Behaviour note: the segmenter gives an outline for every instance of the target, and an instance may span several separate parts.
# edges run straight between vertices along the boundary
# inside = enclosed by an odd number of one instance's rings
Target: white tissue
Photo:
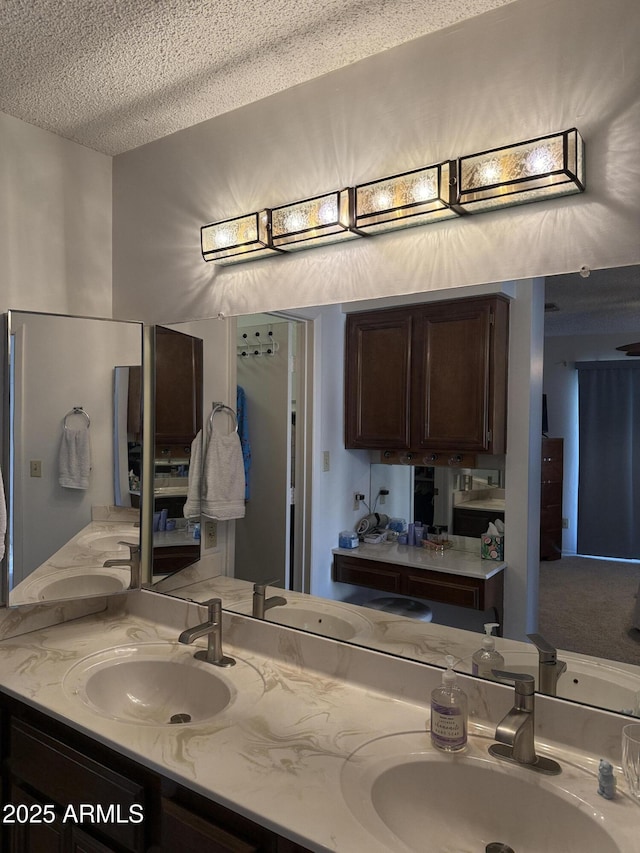
[[[493,524],[495,523],[489,522],[488,529],[487,527],[486,535],[491,536],[500,536],[497,526]]]
[[[505,526],[503,521],[500,519],[496,519],[495,524],[495,526],[497,530],[499,535],[504,535],[505,530]]]

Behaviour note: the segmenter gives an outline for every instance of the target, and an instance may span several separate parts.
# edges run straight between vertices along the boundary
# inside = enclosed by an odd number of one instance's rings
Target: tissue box
[[[504,537],[499,535],[482,534],[481,539],[481,558],[490,560],[501,561],[504,559]]]

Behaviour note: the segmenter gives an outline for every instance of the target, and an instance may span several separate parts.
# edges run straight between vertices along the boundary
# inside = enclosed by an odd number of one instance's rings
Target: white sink
[[[636,804],[621,796],[611,802],[597,795],[597,775],[565,763],[561,776],[549,777],[495,759],[487,753],[488,738],[472,737],[464,753],[444,754],[430,747],[429,732],[408,732],[378,739],[365,744],[345,762],[341,776],[342,792],[346,803],[359,822],[374,836],[391,850],[439,853],[481,853],[492,841],[506,844],[518,853],[542,853],[548,851],[567,853],[631,853],[637,850],[637,834],[628,827],[620,827],[621,809],[638,809]]]
[[[62,576],[56,576],[48,580],[43,579],[38,588],[37,597],[42,600],[60,600],[70,598],[78,598],[122,592],[127,589],[130,581],[129,570],[118,574],[114,573],[104,573],[99,570],[88,569],[83,573],[70,574],[66,573]]]
[[[129,553],[128,546],[119,544],[123,541],[139,544],[140,530],[132,525],[124,526],[124,525],[106,530],[97,530],[81,535],[76,542],[78,548],[98,553],[111,553],[128,557]]]
[[[264,693],[264,682],[255,668],[241,660],[235,667],[225,670],[193,658],[197,646],[166,642],[121,646],[90,655],[71,667],[63,681],[64,690],[70,696],[79,700],[93,712],[120,722],[157,726],[206,722],[219,715],[232,705],[237,709],[239,700],[251,704]]]
[[[558,658],[567,662],[567,670],[558,678],[556,695],[560,698],[571,700],[618,712],[622,711],[640,714],[640,676],[611,664],[588,659],[570,653],[558,652]],[[538,670],[538,654],[536,650],[530,651],[504,652],[505,670],[528,673],[535,677],[537,684]],[[470,672],[470,658],[463,662],[468,665]]]
[[[129,587],[131,579],[130,567],[117,567],[105,568],[89,566],[87,567],[76,567],[57,570],[38,570],[12,591],[10,600],[12,605],[35,604],[44,601],[58,601],[104,595],[123,592]]]
[[[347,606],[325,602],[319,603],[311,607],[306,603],[299,603],[293,600],[288,600],[287,604],[269,609],[265,615],[265,619],[284,626],[292,627],[344,641],[350,640],[357,636],[362,636],[371,631],[371,623],[365,618]]]

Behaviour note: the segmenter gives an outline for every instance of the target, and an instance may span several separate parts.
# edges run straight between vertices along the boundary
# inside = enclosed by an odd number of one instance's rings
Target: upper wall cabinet
[[[155,400],[155,433],[156,447],[166,444],[182,445],[189,446],[202,424],[202,340],[165,327],[157,326],[155,344],[155,367],[156,377]]]
[[[508,341],[508,299],[497,295],[445,301],[348,315],[346,325],[345,413],[345,444],[347,448],[378,449],[419,452],[421,460],[426,453],[504,453],[506,444],[506,392]]]

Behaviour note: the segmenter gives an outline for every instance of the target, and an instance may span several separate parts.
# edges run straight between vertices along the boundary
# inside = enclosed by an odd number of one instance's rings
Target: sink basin
[[[128,586],[130,580],[129,571],[121,573],[126,577],[115,574],[103,573],[98,570],[89,570],[81,574],[67,575],[42,582],[38,589],[37,598],[44,600],[48,600],[72,598],[82,598],[91,596],[123,592]]]
[[[600,853],[631,853],[638,842],[629,828],[620,828],[620,809],[637,807],[627,801],[621,805],[622,798],[609,802],[597,795],[597,776],[565,763],[561,776],[546,777],[527,769],[497,761],[487,753],[488,739],[473,737],[464,753],[453,755],[441,753],[431,748],[428,732],[408,732],[381,738],[364,745],[345,762],[341,776],[342,793],[352,813],[367,830],[391,850],[442,853],[477,853],[494,841],[508,845],[518,853],[537,853],[554,850],[573,853],[596,850]]]
[[[129,550],[126,546],[119,544],[123,540],[137,545],[139,541],[140,532],[139,528],[135,528],[131,525],[112,528],[108,530],[98,530],[87,533],[79,537],[76,544],[78,548],[89,550],[90,552],[101,553],[107,552],[120,554],[126,558],[129,554]]]
[[[567,662],[567,670],[558,678],[557,693],[558,697],[619,712],[623,711],[640,715],[640,670],[638,675],[616,666],[564,652],[560,652],[558,658]],[[534,676],[537,683],[538,669],[538,651],[508,652],[504,653],[506,670],[528,673]],[[471,667],[471,660],[467,659],[465,664]]]
[[[239,700],[251,704],[264,693],[264,683],[256,669],[244,661],[238,661],[234,668],[223,670],[194,658],[195,647],[167,642],[120,646],[88,656],[70,668],[62,684],[67,695],[79,700],[93,712],[120,722],[156,726],[206,722],[218,716],[232,705],[237,713]]]
[[[323,602],[317,606],[312,607],[289,600],[286,605],[272,608],[266,612],[265,619],[281,625],[301,629],[333,638],[338,640],[347,641],[370,630],[371,626],[369,622],[358,613],[353,611],[348,607],[343,607]]]
[[[129,567],[121,567],[103,568],[91,566],[68,568],[55,571],[49,569],[35,572],[11,592],[11,604],[34,604],[43,601],[57,601],[103,595],[108,595],[125,591],[129,586],[131,578]]]

